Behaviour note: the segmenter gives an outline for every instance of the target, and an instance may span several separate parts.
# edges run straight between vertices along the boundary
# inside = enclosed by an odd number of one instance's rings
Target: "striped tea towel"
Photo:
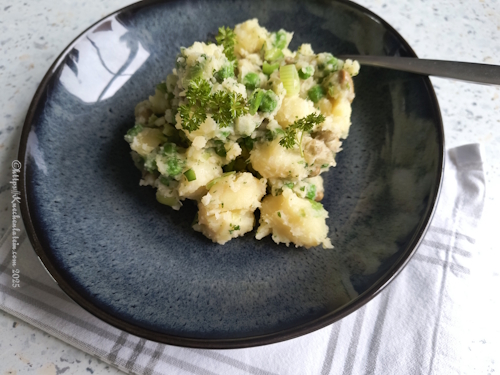
[[[21,319],[127,372],[137,374],[287,374],[462,374],[473,373],[467,366],[468,344],[466,336],[468,291],[467,286],[473,250],[475,229],[482,213],[484,197],[484,179],[479,145],[467,145],[448,151],[442,192],[435,215],[418,251],[400,275],[380,294],[365,306],[338,322],[316,332],[288,341],[263,347],[233,350],[202,350],[181,348],[151,342],[121,331],[92,316],[71,300],[61,291],[41,265],[23,231],[18,234],[20,246],[16,266],[21,272],[20,288],[12,288],[11,254],[11,234],[4,236],[0,243],[0,308]],[[3,215],[0,224],[6,227],[10,224],[10,217]]]

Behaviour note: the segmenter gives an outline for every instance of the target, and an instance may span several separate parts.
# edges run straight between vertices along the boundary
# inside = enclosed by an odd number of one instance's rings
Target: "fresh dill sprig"
[[[280,140],[279,144],[287,149],[292,149],[298,142],[300,151],[302,157],[304,156],[302,148],[302,140],[305,133],[309,133],[314,127],[314,126],[323,122],[325,118],[322,114],[318,114],[312,113],[305,117],[296,121],[284,130],[284,136]],[[297,140],[297,133],[301,131],[300,140]]]
[[[224,53],[228,59],[228,60],[232,61],[236,60],[234,49],[235,42],[236,38],[236,34],[234,32],[232,28],[222,26],[218,30],[218,34],[216,38],[218,44],[224,46]]]

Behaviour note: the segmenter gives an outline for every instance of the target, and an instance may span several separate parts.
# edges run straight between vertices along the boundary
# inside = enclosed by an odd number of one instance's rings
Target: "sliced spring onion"
[[[300,90],[300,82],[297,70],[294,64],[289,65],[285,65],[280,67],[280,77],[283,84],[287,92],[286,96],[292,96],[298,94]]]
[[[281,49],[275,48],[271,48],[267,50],[266,49],[264,59],[271,62],[282,58],[284,57],[283,52],[282,53]]]
[[[263,73],[267,75],[271,75],[275,70],[279,68],[280,64],[278,63],[270,64],[266,61],[264,61],[262,71],[263,69]]]
[[[185,172],[184,173],[188,181],[192,181],[196,180],[196,175],[193,169],[190,169]]]
[[[177,198],[173,197],[165,196],[160,193],[160,191],[157,191],[156,196],[157,201],[160,203],[171,207],[176,205],[178,202]]]
[[[262,101],[264,94],[265,93],[261,90],[256,90],[252,96],[249,103],[249,114],[254,115],[257,111]]]

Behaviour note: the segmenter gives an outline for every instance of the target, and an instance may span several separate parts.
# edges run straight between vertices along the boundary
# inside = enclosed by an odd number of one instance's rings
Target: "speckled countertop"
[[[1,193],[8,189],[10,163],[16,157],[18,144],[24,118],[33,95],[44,74],[60,52],[84,29],[107,14],[132,2],[127,0],[52,0],[24,1],[0,0],[0,143],[0,212],[8,212],[9,196]],[[432,77],[443,115],[447,148],[474,142],[482,143],[487,184],[485,209],[476,247],[476,272],[470,278],[475,294],[471,296],[470,304],[475,318],[470,323],[471,339],[469,346],[475,360],[475,374],[492,374],[499,370],[500,336],[500,297],[490,291],[500,284],[500,254],[495,236],[500,222],[500,87],[483,86]],[[356,0],[378,14],[396,28],[410,44],[420,57],[496,64],[500,66],[500,0]],[[43,375],[76,374],[116,374],[121,372],[90,356],[5,313],[0,312],[0,375],[33,373]],[[8,229],[0,228],[0,236]]]

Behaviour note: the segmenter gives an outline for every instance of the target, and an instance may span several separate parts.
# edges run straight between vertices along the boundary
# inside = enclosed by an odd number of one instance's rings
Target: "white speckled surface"
[[[432,78],[442,110],[447,148],[477,141],[483,145],[487,185],[485,210],[476,247],[475,265],[470,279],[476,293],[470,296],[471,313],[474,317],[467,328],[470,332],[469,348],[473,355],[476,374],[491,374],[499,370],[500,334],[500,296],[491,290],[500,284],[500,255],[495,237],[500,221],[500,87],[483,86],[436,78]],[[52,0],[26,1],[0,0],[0,136],[0,212],[7,212],[10,198],[5,192],[8,188],[10,162],[16,157],[19,137],[26,112],[32,97],[43,76],[56,57],[69,42],[88,26],[107,14],[132,2],[115,0]],[[425,1],[403,0],[357,0],[394,26],[407,40],[420,57],[500,64],[500,0],[447,0]],[[43,375],[76,374],[116,374],[121,372],[0,311],[0,375],[33,373]],[[1,236],[7,228],[0,228]]]

